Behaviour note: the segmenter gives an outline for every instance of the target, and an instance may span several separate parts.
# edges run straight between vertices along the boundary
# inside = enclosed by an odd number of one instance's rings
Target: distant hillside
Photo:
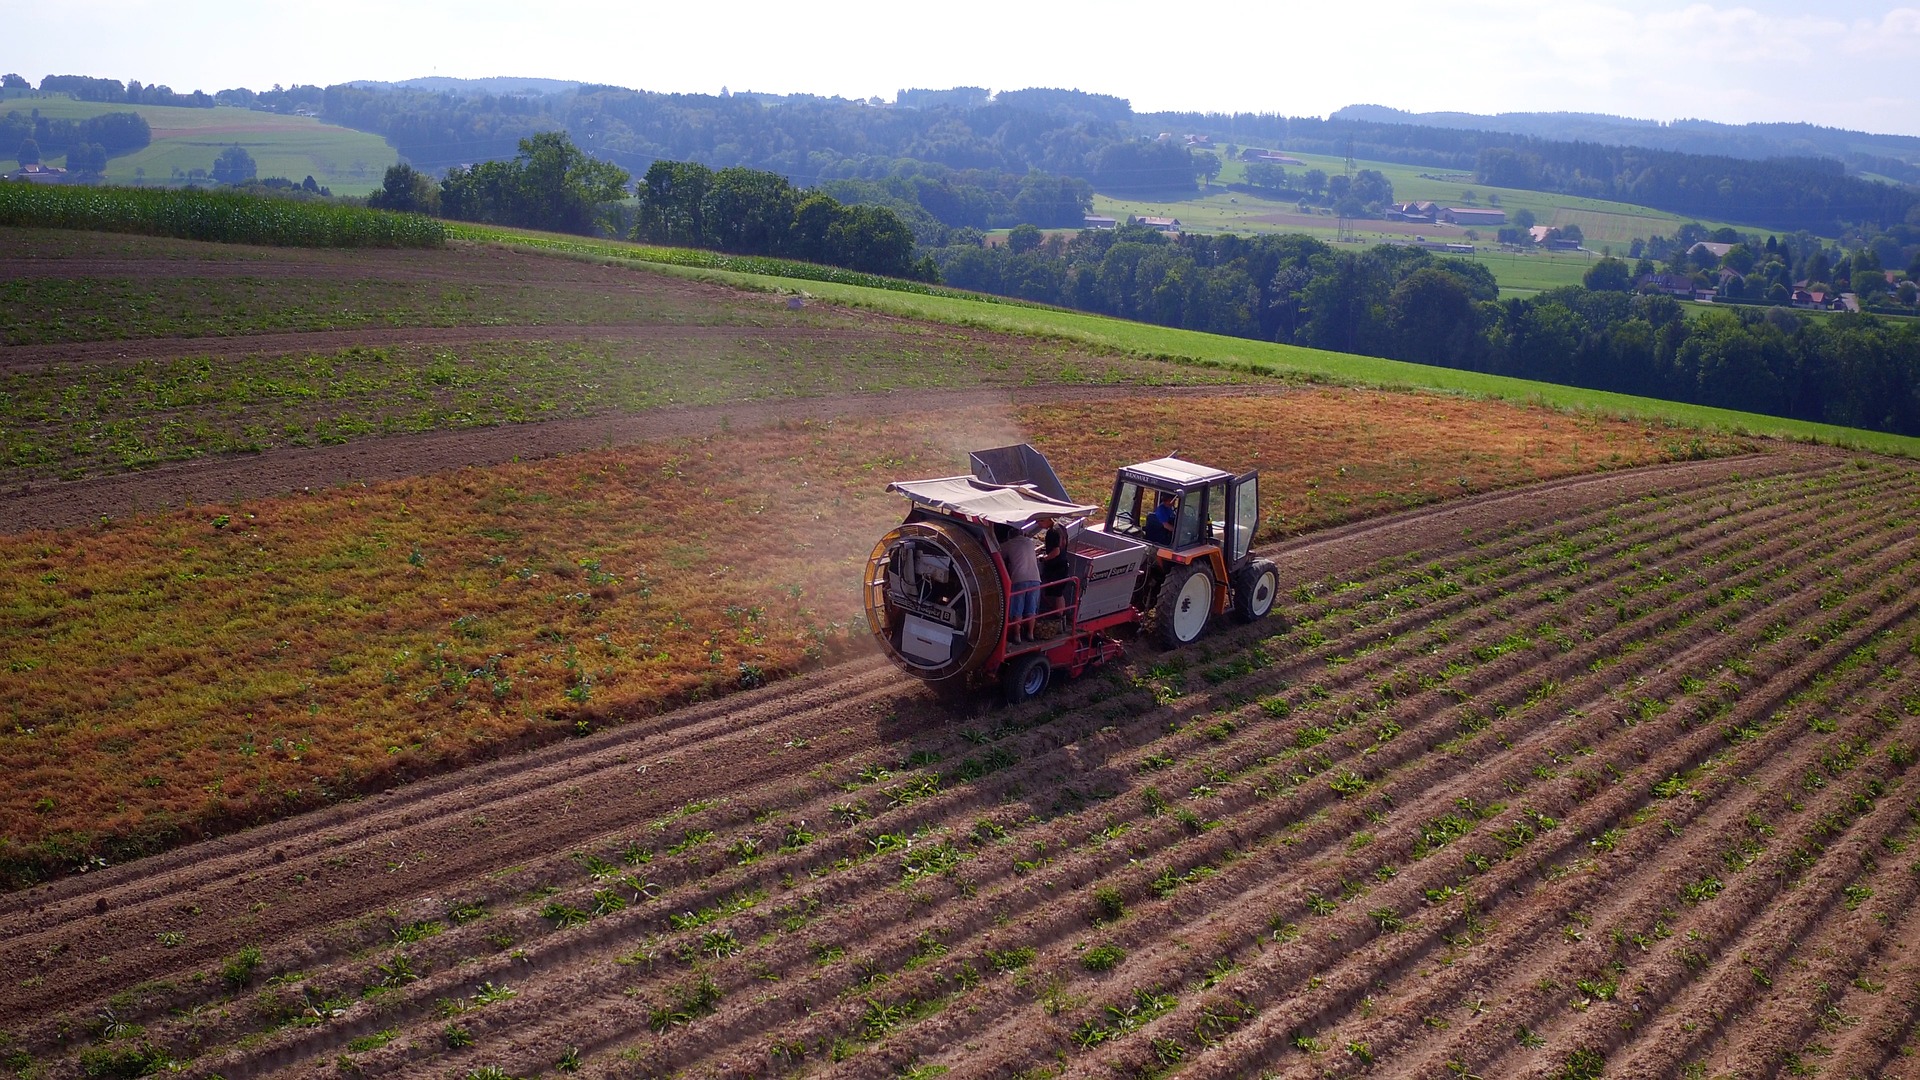
[[[1644,147],[1694,154],[1757,160],[1779,157],[1822,157],[1842,161],[1850,173],[1875,175],[1910,184],[1920,184],[1920,138],[1853,131],[1801,123],[1756,123],[1737,125],[1690,119],[1662,122],[1601,114],[1566,112],[1514,112],[1489,115],[1452,112],[1414,113],[1379,105],[1351,105],[1334,112],[1329,119],[1519,134],[1547,140]]]
[[[474,79],[431,76],[388,82],[358,79],[345,85],[374,89],[409,89],[443,93],[482,95],[538,96],[574,90],[585,84],[577,81],[542,78],[495,77]]]
[[[281,177],[297,182],[309,176],[338,195],[364,195],[380,186],[385,169],[399,159],[395,151],[379,136],[331,124],[314,117],[228,107],[201,108],[78,101],[65,97],[39,96],[30,100],[0,99],[0,115],[37,113],[34,123],[81,122],[113,114],[135,113],[147,123],[151,141],[136,149],[111,151],[103,178],[114,184],[168,186],[205,181],[217,157],[229,146],[242,146],[254,160],[258,177]],[[49,155],[48,164],[67,165],[66,158]],[[11,158],[0,163],[11,169]],[[0,119],[0,131],[10,126]]]

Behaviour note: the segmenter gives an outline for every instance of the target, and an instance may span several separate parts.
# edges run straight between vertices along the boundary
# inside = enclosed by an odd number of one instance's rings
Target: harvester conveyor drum
[[[896,663],[930,684],[958,684],[990,661],[1005,636],[1007,604],[1000,571],[979,537],[962,524],[936,520],[912,520],[893,529],[878,542],[868,561],[865,595],[866,614],[880,641]]]

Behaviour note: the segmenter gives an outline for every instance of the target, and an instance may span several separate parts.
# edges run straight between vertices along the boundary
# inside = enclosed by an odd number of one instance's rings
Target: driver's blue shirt
[[[1171,504],[1163,503],[1156,506],[1147,519],[1144,528],[1147,539],[1152,542],[1166,544],[1172,541],[1177,513]]]

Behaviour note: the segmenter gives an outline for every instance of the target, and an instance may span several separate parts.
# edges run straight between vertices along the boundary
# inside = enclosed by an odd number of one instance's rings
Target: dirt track
[[[485,1065],[523,1076],[577,1060],[586,1075],[899,1075],[916,1062],[970,1078],[1050,1066],[1080,1077],[1180,1066],[1182,1075],[1569,1076],[1604,1059],[1606,1076],[1774,1075],[1804,1062],[1831,1076],[1899,1074],[1915,1027],[1913,714],[1920,709],[1910,468],[1811,450],[1564,480],[1346,527],[1271,548],[1285,575],[1284,622],[1224,630],[1186,655],[1139,648],[1121,670],[1087,677],[1022,710],[941,704],[875,658],[229,838],[0,899],[0,1009],[15,1052],[66,1076],[89,1064],[186,1060],[198,1075],[465,1075]]]

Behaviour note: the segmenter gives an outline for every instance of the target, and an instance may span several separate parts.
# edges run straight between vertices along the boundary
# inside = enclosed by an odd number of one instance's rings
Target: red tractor
[[[1046,458],[1028,444],[973,452],[971,475],[889,484],[911,501],[907,520],[881,538],[869,559],[864,599],[870,627],[888,655],[907,672],[943,690],[996,682],[1008,702],[1021,702],[1042,693],[1057,671],[1071,677],[1122,654],[1125,640],[1148,624],[1167,646],[1187,645],[1205,634],[1214,617],[1231,612],[1244,622],[1264,618],[1275,603],[1278,579],[1273,562],[1250,553],[1259,518],[1257,473],[1233,474],[1170,457],[1120,468],[1106,518],[1092,521],[1100,508],[1071,502]],[[1068,532],[1063,574],[1058,579],[1018,588],[1008,568],[1048,521]]]

